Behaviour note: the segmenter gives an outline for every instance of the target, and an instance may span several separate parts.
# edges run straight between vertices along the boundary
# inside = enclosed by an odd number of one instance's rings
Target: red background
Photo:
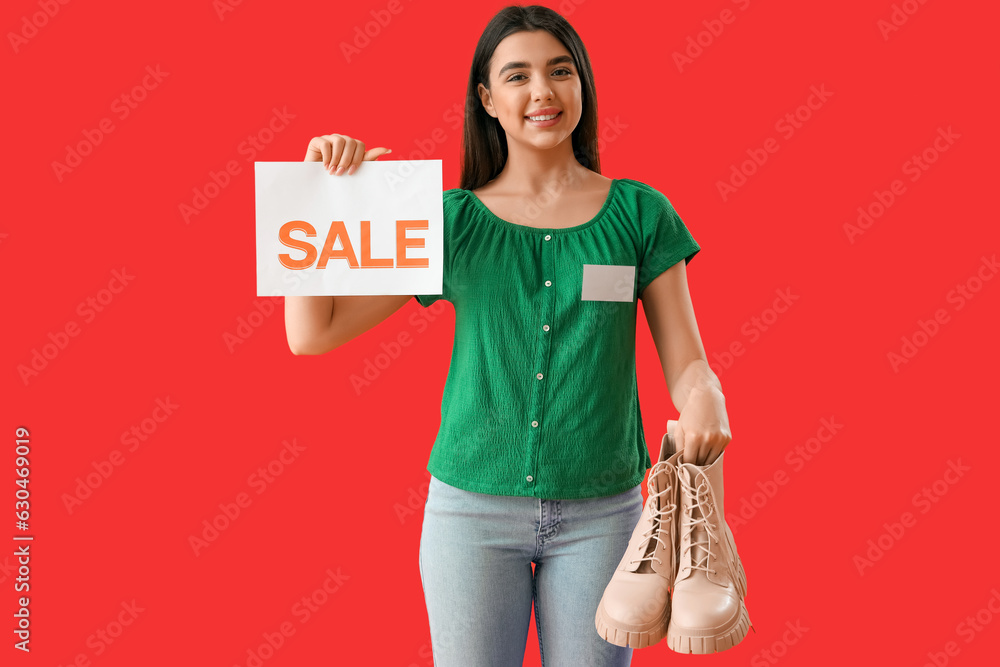
[[[341,51],[387,3],[242,2],[221,15],[210,0],[159,5],[129,2],[69,2],[47,19],[38,0],[12,0],[2,9],[7,212],[0,226],[0,269],[4,286],[3,512],[0,588],[5,627],[14,627],[14,430],[21,425],[31,432],[31,655],[16,651],[8,632],[0,663],[70,665],[81,653],[95,665],[239,665],[286,621],[296,630],[264,665],[349,664],[430,665],[430,641],[417,560],[429,451],[437,430],[455,316],[450,304],[428,312],[413,301],[367,334],[326,355],[295,357],[285,342],[282,298],[256,298],[253,161],[301,160],[311,136],[339,132],[394,151],[384,159],[443,159],[445,188],[457,187],[461,109],[474,45],[500,3],[408,1],[350,61]],[[587,0],[556,5],[584,38],[594,66],[601,124],[618,123],[602,147],[603,174],[645,181],[667,194],[703,249],[687,270],[701,334],[724,388],[733,435],[726,462],[726,505],[748,576],[747,605],[756,630],[732,650],[700,660],[721,664],[926,664],[986,665],[996,653],[1000,581],[991,526],[995,515],[997,316],[1000,282],[982,261],[996,254],[996,7],[910,0],[906,22],[884,37],[878,25],[905,8],[894,2],[766,2],[627,3]],[[667,419],[676,418],[647,326],[640,316],[637,362],[647,441],[657,447]],[[772,136],[780,147],[724,202],[717,185]],[[188,541],[242,492],[253,501],[197,555]],[[349,380],[404,330],[414,340],[358,393]],[[844,229],[898,178],[906,188],[852,244]],[[809,100],[811,85],[833,94],[788,138],[774,124]],[[305,448],[258,494],[248,478],[278,456],[286,440]],[[187,222],[181,211],[233,159],[240,171]],[[293,607],[322,586],[328,569],[342,576],[338,590],[303,623]],[[94,134],[104,118],[114,126],[70,172],[58,175],[53,165]],[[941,308],[945,321],[896,369],[888,360]],[[114,101],[141,85],[148,66],[166,73],[124,119]],[[65,499],[118,450],[121,464],[69,510]],[[142,611],[109,646],[94,640],[132,600]],[[240,146],[267,127],[276,107],[294,116],[251,156]],[[633,665],[654,665],[676,658],[665,643],[635,652]],[[763,330],[755,325],[786,288],[799,298]],[[680,71],[672,57],[700,34],[705,48]],[[913,182],[903,164],[925,151],[934,163]],[[709,40],[706,26],[728,8],[735,19]],[[120,438],[145,422],[147,433],[133,452]],[[941,154],[932,149],[940,127],[959,135]],[[134,277],[116,295],[104,290],[122,269]],[[533,621],[524,664],[540,664]],[[41,370],[21,377],[43,347],[50,354]],[[177,406],[166,419],[155,422],[157,398]],[[80,303],[112,296],[90,319]],[[720,356],[738,341],[744,353],[723,364]],[[951,461],[969,468],[959,479],[945,474]],[[821,429],[824,418],[842,425],[831,438]],[[807,461],[794,453],[819,434]],[[52,343],[73,322],[78,335]],[[779,470],[787,483],[763,490]],[[967,285],[971,299],[955,300],[958,285]],[[888,532],[908,511],[915,521]],[[860,572],[856,557],[874,558]]]

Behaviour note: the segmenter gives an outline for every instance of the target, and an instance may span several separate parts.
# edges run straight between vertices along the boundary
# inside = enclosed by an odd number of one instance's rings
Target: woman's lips
[[[532,120],[529,116],[525,116],[525,120],[534,126],[539,127],[545,127],[553,125],[557,123],[561,120],[562,112],[563,111],[559,111],[556,115],[556,117],[547,120],[539,121]],[[539,114],[542,115],[552,115],[550,114]]]

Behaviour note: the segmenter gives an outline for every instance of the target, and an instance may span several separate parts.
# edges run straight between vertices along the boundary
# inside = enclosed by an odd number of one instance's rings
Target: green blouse
[[[426,469],[445,483],[473,492],[554,499],[596,498],[621,493],[641,483],[651,462],[643,431],[635,369],[637,298],[653,279],[682,259],[688,262],[701,250],[667,198],[653,187],[633,179],[613,179],[602,209],[589,221],[567,229],[537,228],[511,223],[496,216],[470,190],[452,189],[443,192],[444,243],[443,294],[414,296],[423,307],[443,298],[454,305],[456,322],[453,350],[442,399],[440,427]]]

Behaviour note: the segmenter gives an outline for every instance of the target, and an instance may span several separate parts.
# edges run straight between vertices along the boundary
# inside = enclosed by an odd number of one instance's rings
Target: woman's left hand
[[[681,458],[683,462],[699,465],[710,465],[718,458],[732,439],[725,407],[725,397],[717,388],[709,389],[691,389],[679,417],[674,439],[678,449],[683,451]]]

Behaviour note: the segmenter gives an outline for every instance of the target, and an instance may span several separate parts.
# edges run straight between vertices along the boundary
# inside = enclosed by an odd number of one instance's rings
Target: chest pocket
[[[581,301],[607,301],[630,302],[634,301],[636,267],[628,265],[607,265],[583,264],[583,271]]]

